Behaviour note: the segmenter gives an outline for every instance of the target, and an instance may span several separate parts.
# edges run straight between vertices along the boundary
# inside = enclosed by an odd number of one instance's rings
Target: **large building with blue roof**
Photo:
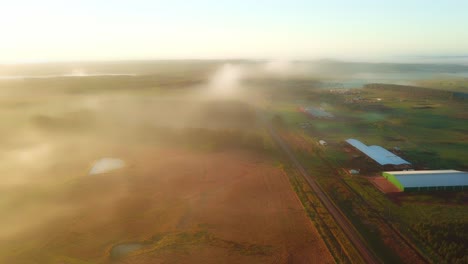
[[[445,190],[468,190],[468,172],[453,170],[422,170],[418,171],[391,171],[383,172],[382,175],[390,182],[396,186],[399,190],[407,192],[410,191],[422,191]]]
[[[374,146],[376,145],[368,146],[360,141],[355,139],[347,139],[346,142],[358,150],[377,163],[382,166],[393,167],[410,167],[411,163],[405,160],[380,146]]]

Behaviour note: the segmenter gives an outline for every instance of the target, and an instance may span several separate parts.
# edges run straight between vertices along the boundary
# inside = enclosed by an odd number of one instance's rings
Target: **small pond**
[[[140,243],[122,243],[124,244],[119,244],[112,247],[110,254],[111,258],[116,259],[127,256],[128,255],[135,251],[136,251],[142,248],[144,245]]]

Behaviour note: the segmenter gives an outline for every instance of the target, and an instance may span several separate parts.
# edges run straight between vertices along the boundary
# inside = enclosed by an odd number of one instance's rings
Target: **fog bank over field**
[[[128,145],[150,142],[158,144],[180,142],[179,136],[187,138],[184,129],[231,129],[247,131],[258,126],[255,116],[254,105],[264,99],[257,88],[273,89],[280,88],[288,89],[320,87],[328,82],[330,88],[346,87],[345,83],[357,87],[365,83],[385,81],[392,83],[408,82],[429,76],[457,74],[464,75],[468,70],[468,66],[428,64],[356,63],[325,60],[319,61],[290,61],[286,60],[254,61],[176,61],[96,63],[28,65],[4,65],[0,67],[1,75],[12,74],[23,77],[28,74],[44,74],[48,78],[0,79],[0,118],[7,121],[0,123],[0,142],[2,146],[0,168],[2,188],[20,188],[24,185],[45,184],[58,178],[65,180],[85,175],[94,161],[103,157],[112,157]],[[71,174],[65,173],[70,167],[74,168]],[[53,74],[62,74],[62,77],[52,77]],[[186,139],[190,144],[197,139]],[[102,72],[108,72],[107,76],[101,76]],[[57,172],[65,174],[59,178]]]
[[[380,82],[398,84],[411,84],[420,80],[443,78],[468,78],[468,65],[435,63],[430,60],[411,60],[403,58],[399,61],[386,63],[374,62],[352,62],[332,60],[320,60],[308,61],[279,59],[275,60],[235,60],[225,61],[219,60],[197,61],[193,60],[183,61],[144,61],[122,62],[91,62],[31,64],[15,65],[0,65],[0,80],[19,80],[31,78],[48,78],[52,79],[86,77],[92,78],[135,77],[126,80],[138,80],[152,76],[156,79],[169,79],[167,81],[183,80],[188,72],[195,74],[199,80],[198,86],[208,81],[212,87],[225,82],[233,83],[238,79],[256,79],[261,78],[286,79],[296,78],[320,80],[324,82],[344,82],[344,87],[359,86],[368,83]],[[223,91],[217,90],[219,94],[225,93],[229,94],[234,88],[223,84]],[[189,86],[196,83],[188,83]]]
[[[164,232],[186,228],[190,222],[185,215],[192,215],[185,209],[194,207],[197,212],[198,188],[189,196],[196,200],[188,205],[185,188],[178,196],[173,197],[177,186],[191,186],[200,182],[204,194],[213,191],[219,196],[219,188],[211,188],[212,180],[206,175],[218,175],[219,169],[211,169],[214,157],[220,157],[219,167],[228,161],[239,175],[243,175],[245,169],[260,166],[258,171],[272,170],[281,175],[269,162],[272,143],[259,124],[255,105],[260,99],[260,94],[246,82],[249,78],[279,74],[277,69],[266,69],[265,63],[219,62],[195,65],[181,63],[169,68],[130,65],[121,71],[132,74],[99,76],[89,69],[59,77],[6,79],[0,80],[0,119],[5,121],[0,124],[0,210],[9,213],[0,219],[0,247],[9,249],[0,254],[0,261],[36,256],[47,264],[50,256],[59,258],[63,255],[83,259],[100,257],[95,255],[72,255],[68,250],[86,249],[101,255],[116,241],[135,239],[135,233],[144,241],[143,235],[138,231],[149,224],[134,223],[134,219],[152,219],[151,223]],[[101,160],[118,160],[118,169],[103,173],[88,175]],[[184,185],[182,181],[188,176],[192,177],[189,185]],[[147,192],[157,195],[154,202],[148,198]],[[134,218],[142,213],[158,219],[142,217]],[[38,67],[37,71],[48,75],[43,68]],[[164,191],[148,191],[154,187]],[[138,66],[146,69],[137,71]],[[279,184],[281,189],[288,185]],[[101,72],[115,72],[110,69]]]

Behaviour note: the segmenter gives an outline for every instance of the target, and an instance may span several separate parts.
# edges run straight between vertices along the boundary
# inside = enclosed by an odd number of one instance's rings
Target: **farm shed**
[[[382,172],[382,175],[389,181],[402,191],[421,191],[444,190],[468,190],[468,172],[453,170],[421,170],[419,171],[392,171]]]
[[[354,139],[347,139],[346,142],[353,147],[363,153],[370,158],[382,166],[389,165],[397,166],[404,165],[409,165],[411,164],[407,161],[380,146],[368,146],[358,140]]]

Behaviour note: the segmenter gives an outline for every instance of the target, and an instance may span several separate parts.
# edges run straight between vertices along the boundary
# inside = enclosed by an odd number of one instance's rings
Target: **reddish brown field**
[[[205,152],[176,149],[162,149],[141,147],[123,151],[115,151],[116,156],[126,160],[129,166],[119,172],[99,175],[87,175],[85,171],[70,172],[82,177],[70,181],[64,191],[56,192],[48,199],[61,202],[59,206],[72,208],[64,213],[44,220],[37,226],[0,242],[0,263],[332,263],[333,259],[322,239],[306,215],[287,178],[268,160],[260,155],[244,151]],[[142,242],[144,247],[124,257],[111,258],[110,253],[113,246],[127,242]]]
[[[368,178],[371,183],[378,189],[384,193],[392,193],[401,192],[397,187],[383,177],[379,176],[377,177],[370,177]]]

